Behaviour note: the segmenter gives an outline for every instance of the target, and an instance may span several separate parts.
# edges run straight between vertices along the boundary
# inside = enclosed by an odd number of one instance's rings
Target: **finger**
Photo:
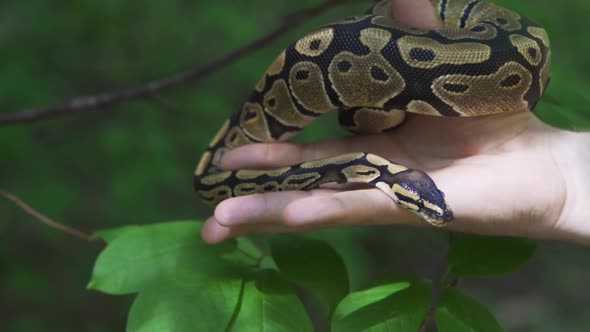
[[[290,227],[283,224],[261,224],[263,223],[255,224],[250,224],[240,225],[232,227],[228,227],[221,224],[213,217],[208,218],[201,230],[202,239],[207,243],[212,244],[222,242],[229,239],[238,237],[253,233],[267,233],[308,232],[317,229],[318,227],[306,225],[295,227]]]
[[[201,236],[203,240],[207,243],[212,244],[219,243],[228,239],[245,235],[252,232],[253,227],[249,225],[238,226],[234,227],[228,227],[221,224],[218,221],[213,215],[207,219],[205,223],[201,229]],[[269,232],[278,230],[278,226],[273,224],[274,228],[272,231],[268,225],[264,225]],[[257,225],[260,231],[263,225]]]
[[[345,153],[350,145],[351,138],[345,137],[346,138],[332,139],[311,144],[279,143],[257,144],[250,144],[231,150],[224,155],[221,161],[221,166],[225,169],[233,170],[234,169],[254,167],[257,168],[264,168],[281,167],[300,163],[306,161],[320,159],[333,155]]]
[[[228,199],[222,202],[216,207],[214,215],[219,224],[227,227],[245,224],[277,224],[283,222],[283,211],[286,206],[294,201],[309,197],[314,197],[331,194],[335,190],[319,189],[309,191],[292,191],[250,195]]]
[[[248,168],[272,168],[288,166],[312,160],[320,159],[340,154],[352,152],[369,152],[385,156],[396,155],[396,162],[411,162],[394,138],[392,134],[381,134],[377,135],[365,135],[349,136],[324,140],[306,144],[285,143],[251,144],[240,147],[227,152],[223,157],[221,161],[221,166],[225,169],[230,170]]]
[[[318,226],[323,225],[386,224],[405,224],[426,225],[419,217],[396,204],[393,200],[380,190],[376,189],[369,189],[338,192],[333,194],[307,198],[294,201],[285,208],[284,215],[285,223],[293,227],[297,226],[310,225]]]
[[[208,219],[202,230],[203,239],[209,243],[217,243],[232,238],[255,232],[259,233],[268,232],[304,232],[322,228],[360,224],[409,224],[419,226],[429,225],[416,215],[401,207],[379,189],[373,188],[361,190],[347,191],[322,190],[281,192],[253,195],[228,199],[219,204],[214,216]]]
[[[215,244],[223,241],[230,229],[231,228],[220,225],[215,221],[214,217],[209,217],[201,227],[201,237],[205,243],[211,244]]]

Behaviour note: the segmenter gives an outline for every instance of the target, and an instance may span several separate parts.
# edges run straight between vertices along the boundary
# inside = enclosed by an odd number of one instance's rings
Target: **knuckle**
[[[285,153],[285,152],[289,150],[289,146],[283,143],[272,143],[268,144],[265,144],[263,152],[262,159],[267,165],[275,165],[281,162]]]
[[[263,162],[267,163],[272,163],[278,151],[277,150],[277,146],[278,145],[270,143],[272,144],[265,144],[262,152],[262,158]]]

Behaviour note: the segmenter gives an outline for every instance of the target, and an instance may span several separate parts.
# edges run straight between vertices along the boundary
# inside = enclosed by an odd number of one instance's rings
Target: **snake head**
[[[448,223],[453,219],[453,213],[447,204],[444,198],[444,193],[437,189],[437,193],[430,195],[429,199],[422,198],[422,205],[416,213],[432,225],[439,227],[444,226]]]
[[[438,227],[443,226],[450,222],[453,218],[453,213],[446,202],[444,193],[436,187],[435,183],[427,174],[422,171],[413,169],[409,169],[395,174],[392,188],[394,199],[397,203],[415,213],[432,225]]]

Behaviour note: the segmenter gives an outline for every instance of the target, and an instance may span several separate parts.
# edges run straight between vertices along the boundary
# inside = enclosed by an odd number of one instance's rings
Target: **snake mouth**
[[[452,221],[454,217],[452,211],[447,207],[442,214],[438,213],[434,211],[425,209],[418,214],[430,224],[437,227],[441,227],[445,226]]]

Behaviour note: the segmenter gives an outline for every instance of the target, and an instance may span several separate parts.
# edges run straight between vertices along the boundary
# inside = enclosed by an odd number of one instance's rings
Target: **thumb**
[[[427,30],[438,29],[443,27],[443,22],[442,22],[433,6],[429,0],[391,0],[391,17],[397,21],[415,28]]]

